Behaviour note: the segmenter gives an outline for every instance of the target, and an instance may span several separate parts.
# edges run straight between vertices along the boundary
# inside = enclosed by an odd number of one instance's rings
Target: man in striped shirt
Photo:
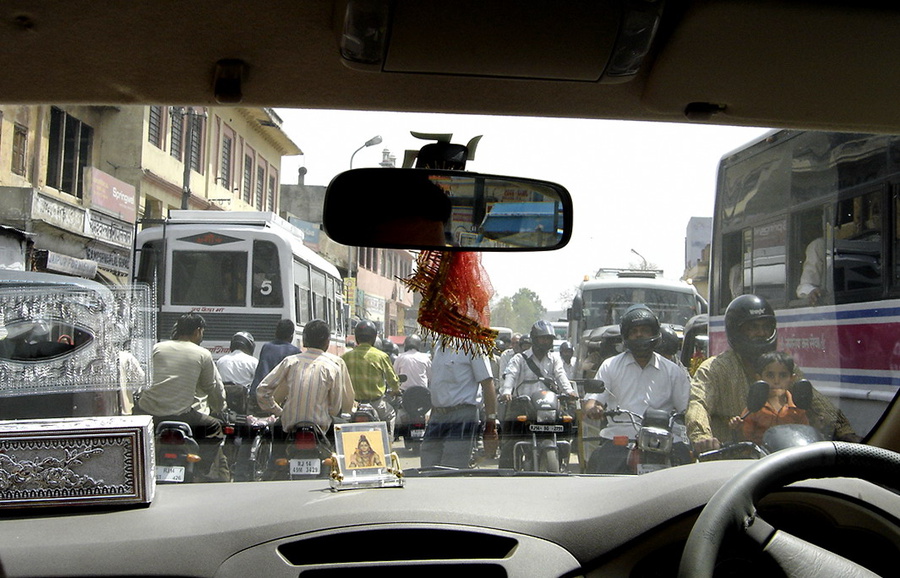
[[[313,320],[304,326],[303,341],[305,351],[285,358],[262,380],[257,389],[257,400],[261,409],[280,416],[283,430],[289,431],[300,422],[314,422],[326,433],[331,426],[335,415],[352,410],[354,399],[354,394],[347,366],[340,357],[326,352],[330,339],[330,328],[324,320]]]

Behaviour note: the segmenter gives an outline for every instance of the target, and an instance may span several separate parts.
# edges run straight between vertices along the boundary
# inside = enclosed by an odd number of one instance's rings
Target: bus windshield
[[[619,324],[621,316],[630,305],[637,303],[645,304],[658,315],[660,322],[683,326],[690,318],[699,313],[696,297],[692,293],[661,289],[638,287],[616,287],[584,290],[582,296],[584,307],[585,324],[588,329]]]

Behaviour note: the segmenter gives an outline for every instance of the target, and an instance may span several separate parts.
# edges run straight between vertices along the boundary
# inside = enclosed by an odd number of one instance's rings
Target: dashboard
[[[702,462],[637,477],[593,476],[488,477],[482,476],[407,477],[405,487],[331,492],[325,480],[221,484],[160,485],[150,506],[121,508],[37,509],[2,512],[1,560],[8,576],[142,575],[147,576],[335,576],[362,569],[399,575],[471,574],[481,576],[654,576],[675,574],[683,545],[698,513],[719,486],[752,462]],[[776,527],[856,556],[878,551],[878,559],[896,560],[900,547],[900,501],[892,491],[856,479],[829,479],[800,482],[767,497],[759,504],[762,516]],[[732,569],[731,575],[749,575],[767,568],[763,555],[735,539],[723,550],[720,565]]]

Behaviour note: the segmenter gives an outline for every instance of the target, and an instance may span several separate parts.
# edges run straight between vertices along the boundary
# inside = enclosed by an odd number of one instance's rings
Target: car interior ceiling
[[[900,112],[891,104],[900,80],[889,75],[875,75],[869,63],[891,61],[893,25],[886,8],[862,9],[867,3],[849,2],[802,3],[803,26],[797,26],[797,3],[732,1],[720,2],[667,2],[654,44],[636,76],[625,82],[604,82],[578,80],[541,78],[542,70],[530,71],[513,50],[494,50],[488,39],[503,35],[503,19],[481,17],[462,18],[455,22],[481,63],[478,76],[456,73],[452,62],[464,58],[463,49],[438,49],[426,39],[441,28],[438,20],[415,21],[416,26],[436,26],[434,31],[400,37],[388,55],[415,53],[415,73],[357,71],[345,65],[338,56],[341,1],[274,1],[262,12],[237,4],[205,0],[192,3],[192,11],[204,17],[177,16],[176,3],[133,3],[122,13],[92,2],[49,2],[5,3],[3,13],[7,33],[0,38],[5,74],[0,83],[6,102],[108,104],[151,103],[207,105],[236,103],[259,106],[448,112],[623,119],[900,133]],[[529,39],[529,54],[539,53],[558,67],[577,57],[558,33]],[[469,0],[453,3],[458,12],[474,11],[482,3]],[[539,2],[505,2],[522,10]],[[856,10],[846,13],[842,5],[852,5]],[[573,23],[560,17],[563,27]]]

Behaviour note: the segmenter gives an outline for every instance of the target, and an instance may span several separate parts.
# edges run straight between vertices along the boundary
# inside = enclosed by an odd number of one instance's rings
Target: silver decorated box
[[[112,417],[44,419],[0,421],[0,508],[14,508],[46,506],[149,504],[154,496],[155,476],[152,424],[150,416],[116,416]]]

